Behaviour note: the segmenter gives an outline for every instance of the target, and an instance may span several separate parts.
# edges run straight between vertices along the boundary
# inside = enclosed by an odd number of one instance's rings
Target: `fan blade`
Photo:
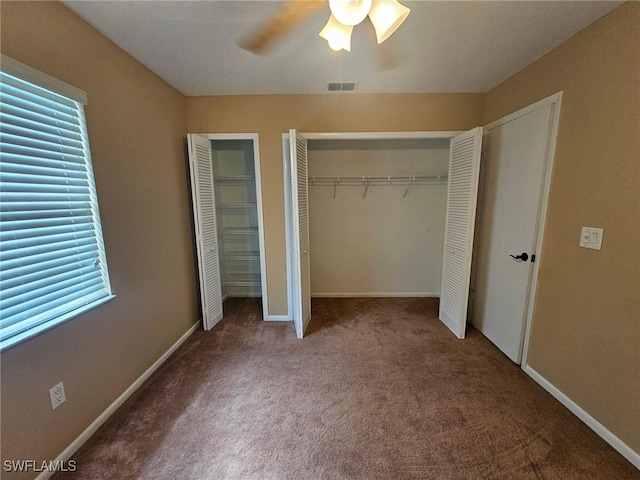
[[[322,7],[326,5],[326,1],[300,0],[289,0],[284,2],[271,18],[261,25],[253,35],[240,43],[241,47],[255,54],[263,54],[279,39]]]

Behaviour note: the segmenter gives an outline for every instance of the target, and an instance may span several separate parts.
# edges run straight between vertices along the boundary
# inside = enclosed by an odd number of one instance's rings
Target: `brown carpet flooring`
[[[80,470],[74,474],[58,474],[53,478],[112,479],[531,479],[640,479],[640,472],[520,370],[473,328],[465,341],[456,340],[437,319],[437,299],[318,299],[313,302],[313,316],[308,337],[297,341],[292,324],[261,322],[259,300],[233,299],[225,305],[226,318],[211,332],[197,331],[92,438],[74,457]]]

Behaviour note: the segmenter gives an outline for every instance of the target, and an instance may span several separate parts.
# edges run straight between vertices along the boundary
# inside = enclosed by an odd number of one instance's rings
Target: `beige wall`
[[[447,189],[446,183],[414,186],[404,197],[407,186],[371,186],[363,199],[364,186],[338,186],[335,193],[333,186],[309,186],[309,199],[311,272],[311,294],[324,296],[423,295],[438,296],[440,291]],[[322,140],[310,141],[308,145],[309,176],[345,176],[434,175],[447,176],[449,160],[449,139],[415,140]]]
[[[640,3],[630,2],[617,9],[493,90],[486,95],[485,123],[491,121],[560,90],[564,91],[547,220],[528,361],[532,367],[637,452],[640,448],[640,257],[638,250],[640,232]],[[604,227],[602,251],[585,250],[578,247],[581,226]]]
[[[198,320],[198,314],[187,175],[184,148],[186,119],[185,98],[59,3],[41,2],[2,2],[2,53],[85,90],[89,99],[86,115],[112,287],[118,298],[61,326],[1,354],[2,389],[2,459],[53,459]],[[50,409],[48,389],[60,381],[65,383],[67,402],[54,411]]]
[[[265,225],[265,234],[269,311],[269,315],[285,315],[287,311],[286,262],[285,248],[283,165],[281,134],[292,128],[305,132],[395,131],[434,130],[467,130],[482,123],[484,94],[416,94],[394,95],[327,94],[323,95],[281,95],[187,97],[188,131],[192,133],[211,133],[256,132],[260,134],[261,171]]]

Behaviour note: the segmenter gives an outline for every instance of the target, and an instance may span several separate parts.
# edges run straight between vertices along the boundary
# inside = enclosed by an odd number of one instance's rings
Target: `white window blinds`
[[[63,321],[93,306],[111,295],[82,104],[5,73],[0,73],[0,328],[0,347],[6,347]]]

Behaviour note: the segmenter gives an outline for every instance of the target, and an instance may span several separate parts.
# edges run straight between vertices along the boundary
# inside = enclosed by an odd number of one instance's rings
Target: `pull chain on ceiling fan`
[[[410,9],[395,0],[329,0],[331,15],[327,23],[320,33],[320,37],[326,39],[331,49],[336,51],[343,50],[350,51],[351,37],[354,26],[362,22],[368,15],[375,29],[378,44],[383,42],[392,35],[395,31],[404,21],[410,13]]]

